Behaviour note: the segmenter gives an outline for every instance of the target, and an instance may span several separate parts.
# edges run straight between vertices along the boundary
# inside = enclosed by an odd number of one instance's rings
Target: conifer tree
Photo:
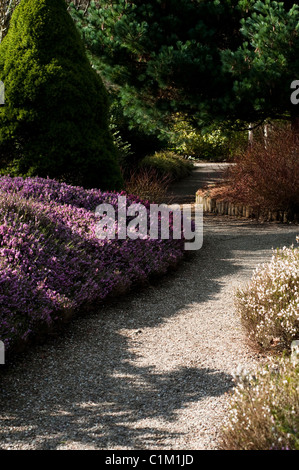
[[[298,3],[290,1],[280,2],[265,0],[154,0],[150,2],[119,0],[102,0],[99,5],[92,1],[87,16],[74,11],[80,31],[90,52],[95,67],[99,69],[111,91],[115,94],[132,126],[142,126],[151,129],[162,128],[172,113],[180,112],[192,117],[194,125],[204,126],[215,123],[242,121],[241,126],[247,123],[281,118],[290,119],[292,114],[299,114],[299,108],[290,107],[291,81],[298,79],[299,36],[298,31],[299,14]]]
[[[0,165],[3,172],[18,175],[34,175],[63,179],[74,184],[82,184],[86,187],[99,187],[103,189],[117,189],[123,184],[112,139],[108,129],[108,101],[106,91],[100,77],[90,64],[85,52],[84,46],[72,19],[69,14],[64,0],[22,0],[13,13],[8,33],[0,45],[0,79],[5,83],[5,104],[0,110]]]
[[[222,74],[221,51],[225,49],[235,49],[241,45],[240,20],[246,13],[246,9],[238,8],[238,0],[155,0],[149,2],[120,0],[116,2],[109,0],[102,0],[99,6],[91,2],[87,16],[73,9],[73,14],[89,51],[94,66],[99,70],[112,94],[116,96],[132,126],[141,126],[148,130],[162,129],[173,113],[181,112],[202,120],[220,112],[226,104],[225,90],[231,88],[233,82],[229,74]]]
[[[241,21],[240,29],[242,36],[242,45],[235,49],[229,49],[222,51],[222,61],[224,71],[230,74],[233,80],[233,86],[230,92],[232,107],[231,112],[232,117],[250,121],[262,121],[269,119],[289,119],[299,133],[299,106],[294,106],[291,102],[291,84],[294,80],[299,79],[299,5],[293,2],[279,2],[267,0],[253,2],[251,15]]]

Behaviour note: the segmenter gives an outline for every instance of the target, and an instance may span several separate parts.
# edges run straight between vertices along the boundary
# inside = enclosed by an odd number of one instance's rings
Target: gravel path
[[[172,185],[168,190],[169,200],[173,203],[187,203],[191,204],[194,203],[197,190],[208,184],[216,183],[222,180],[226,169],[231,165],[228,163],[194,163],[194,171],[186,178]]]
[[[173,450],[217,449],[217,437],[226,412],[227,394],[233,386],[232,376],[239,365],[248,368],[254,367],[261,358],[246,345],[246,338],[233,309],[233,291],[248,280],[257,264],[270,259],[272,247],[294,244],[298,227],[269,224],[259,225],[254,222],[226,217],[206,216],[205,221],[204,246],[193,258],[183,262],[177,271],[158,281],[156,285],[100,308],[98,313],[75,319],[60,338],[52,338],[44,345],[36,347],[14,363],[1,367],[0,374],[1,392],[0,415],[0,449],[49,449],[60,450],[83,449],[130,450],[134,449]]]

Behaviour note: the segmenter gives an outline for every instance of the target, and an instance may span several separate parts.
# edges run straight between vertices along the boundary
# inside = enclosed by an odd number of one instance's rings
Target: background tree
[[[5,84],[6,105],[0,109],[0,162],[3,172],[19,175],[34,175],[64,179],[70,182],[107,189],[118,189],[122,183],[114,146],[108,128],[107,119],[108,107],[106,91],[99,76],[89,63],[81,39],[69,14],[64,0],[23,0],[14,11],[8,33],[0,45],[0,78]]]
[[[290,102],[292,80],[298,79],[299,63],[299,6],[293,2],[279,2],[267,0],[259,1],[252,4],[252,12],[248,18],[241,19],[241,30],[244,43],[235,50],[230,49],[222,51],[222,59],[224,70],[232,75],[233,81],[233,87],[228,93],[232,104],[231,113],[231,118],[240,119],[251,122],[262,121],[269,119],[290,119],[299,132],[299,109]]]
[[[193,121],[199,127],[218,122],[230,125],[239,119],[245,123],[261,121],[267,118],[288,118],[291,111],[290,104],[290,77],[295,78],[298,67],[297,35],[298,13],[297,5],[289,1],[283,3],[267,0],[262,1],[246,0],[233,1],[201,0],[155,0],[148,2],[120,0],[116,2],[108,0],[96,4],[92,1],[86,16],[73,12],[90,54],[93,64],[100,72],[111,94],[116,96],[131,126],[140,126],[150,132],[163,131],[174,113],[179,112],[192,116]]]
[[[297,108],[290,103],[290,84],[295,79],[298,68],[298,5],[293,1],[278,2],[267,0],[169,0],[154,0],[150,2],[119,0],[90,1],[86,0],[66,1],[83,37],[94,67],[100,72],[113,103],[113,113],[117,115],[117,124],[126,139],[135,146],[138,153],[146,152],[145,148],[158,145],[157,137],[164,142],[168,140],[173,128],[173,116],[188,116],[194,127],[207,128],[211,125],[237,128],[246,128],[250,123],[261,124],[268,119],[291,119],[295,128],[298,121]]]
[[[156,0],[146,3],[139,1],[129,2],[122,0],[115,2],[106,0],[97,5],[92,1],[87,16],[74,14],[86,44],[91,54],[92,62],[100,72],[111,93],[116,95],[126,116],[134,126],[141,126],[149,130],[162,129],[169,117],[177,111],[204,116],[210,109],[212,105],[205,97],[213,97],[213,105],[218,105],[223,93],[223,87],[228,86],[229,75],[224,76],[221,71],[220,50],[227,48],[237,48],[241,43],[239,29],[240,20],[244,12],[238,6],[238,1],[188,0]]]
[[[0,43],[6,34],[9,26],[10,19],[14,9],[19,2],[21,0],[0,0]]]

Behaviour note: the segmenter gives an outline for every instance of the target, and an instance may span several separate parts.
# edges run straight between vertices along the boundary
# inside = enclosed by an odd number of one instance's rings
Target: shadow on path
[[[195,365],[181,364],[169,370],[163,369],[163,356],[160,360],[158,343],[155,360],[149,360],[147,364],[138,362],[144,353],[142,348],[138,348],[139,335],[145,329],[160,329],[163,336],[163,326],[189,313],[195,307],[200,318],[216,325],[213,333],[217,340],[217,326],[231,298],[231,285],[248,279],[257,263],[270,258],[272,247],[287,245],[295,242],[297,227],[266,225],[261,226],[250,221],[212,217],[205,217],[204,248],[187,260],[177,270],[148,288],[106,305],[100,306],[97,314],[88,314],[74,320],[60,337],[50,339],[45,345],[37,346],[0,370],[0,448],[58,449],[71,442],[73,447],[100,449],[165,449],[165,442],[174,442],[183,436],[194,433],[183,420],[179,427],[170,427],[179,419],[179,414],[191,404],[198,403],[199,408],[208,397],[221,397],[233,387],[231,372],[224,365],[222,369],[209,366],[209,357],[204,357],[205,365]],[[224,329],[231,326],[224,322]]]
[[[173,203],[188,204],[194,203],[197,190],[200,189],[209,184],[221,182],[225,173],[230,164],[226,163],[195,163],[193,172],[186,178],[171,185],[168,192],[169,201]]]

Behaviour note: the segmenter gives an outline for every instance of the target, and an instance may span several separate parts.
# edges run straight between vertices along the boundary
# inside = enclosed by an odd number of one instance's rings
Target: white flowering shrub
[[[237,384],[229,400],[227,419],[222,432],[220,447],[226,450],[299,450],[299,364],[295,368],[289,359],[283,359],[277,364],[258,370],[255,374],[249,373],[243,373],[236,379]]]
[[[289,248],[285,247],[274,252],[271,262],[261,265],[256,269],[250,282],[246,287],[237,291],[236,300],[236,304],[237,310],[241,317],[243,323],[248,331],[249,338],[259,345],[260,348],[267,350],[274,348],[281,349],[290,348],[292,340],[299,339],[299,248],[293,246]]]

